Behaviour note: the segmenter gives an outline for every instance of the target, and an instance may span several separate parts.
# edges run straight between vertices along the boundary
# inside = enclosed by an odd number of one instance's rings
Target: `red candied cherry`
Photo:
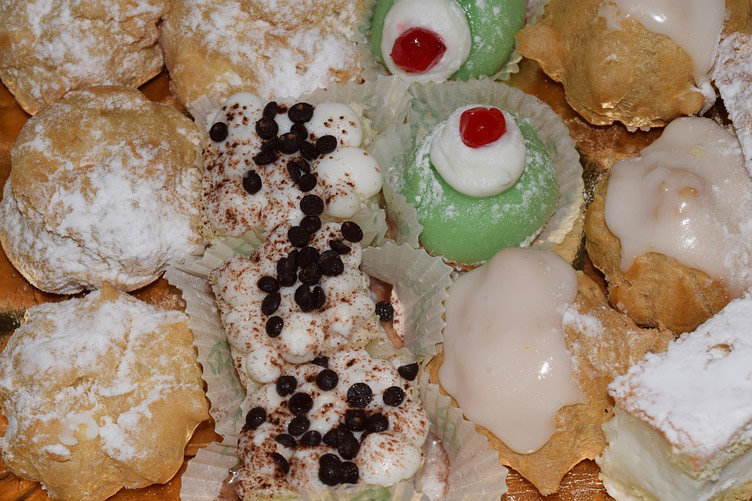
[[[506,122],[503,113],[497,108],[474,107],[463,112],[460,118],[460,133],[463,143],[470,148],[478,148],[494,142],[500,138],[506,131]]]
[[[441,59],[446,50],[446,46],[438,34],[425,28],[413,27],[403,32],[395,41],[390,55],[396,65],[407,73],[422,73],[434,67]]]

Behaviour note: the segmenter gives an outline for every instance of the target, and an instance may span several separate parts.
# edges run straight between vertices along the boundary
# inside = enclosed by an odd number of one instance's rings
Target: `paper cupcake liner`
[[[547,105],[535,97],[501,83],[486,80],[463,82],[448,82],[411,87],[410,92],[413,97],[408,114],[407,126],[392,127],[374,141],[371,151],[385,167],[385,184],[389,184],[389,190],[396,191],[400,176],[415,144],[460,106],[479,103],[492,105],[518,114],[532,123],[551,157],[559,181],[559,198],[557,208],[538,236],[532,243],[533,247],[548,249],[563,241],[575,225],[584,202],[584,185],[579,157],[567,128],[557,114]],[[400,240],[415,245],[412,236],[420,231],[415,210],[400,196],[387,201],[387,211],[397,226],[397,235]]]
[[[462,412],[457,408],[452,406],[450,397],[440,394],[438,385],[429,382],[429,375],[424,371],[420,371],[419,387],[422,403],[432,425],[432,430],[441,440],[451,464],[448,482],[449,488],[447,498],[451,500],[496,501],[507,491],[506,478],[508,470],[499,463],[498,453],[489,446],[487,439],[477,432],[474,425],[463,418]]]
[[[405,345],[418,360],[434,356],[439,351],[442,340],[442,333],[445,323],[443,317],[443,302],[448,296],[446,291],[452,282],[450,276],[452,269],[439,258],[430,256],[422,249],[416,249],[406,244],[400,246],[388,241],[383,247],[363,249],[362,269],[365,273],[393,285],[405,318],[403,333]]]

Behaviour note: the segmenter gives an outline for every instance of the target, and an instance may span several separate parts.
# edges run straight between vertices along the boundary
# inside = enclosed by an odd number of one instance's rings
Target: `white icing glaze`
[[[485,197],[499,194],[512,186],[523,172],[526,160],[526,150],[522,134],[513,117],[502,110],[506,123],[506,131],[500,138],[493,142],[478,148],[471,148],[463,142],[460,132],[460,122],[462,113],[469,109],[484,105],[469,105],[456,109],[440,127],[441,131],[431,140],[430,155],[431,162],[444,180],[457,191],[472,197]]]
[[[668,125],[659,139],[642,151],[640,157],[618,162],[611,168],[605,207],[606,222],[610,230],[621,242],[621,269],[624,273],[631,267],[636,257],[651,251],[673,257],[685,265],[705,272],[710,276],[723,280],[738,296],[749,283],[747,267],[752,249],[748,217],[752,212],[752,183],[745,168],[739,144],[733,135],[711,120],[702,118],[679,118]]]
[[[715,51],[719,42],[725,16],[725,0],[606,0],[605,6],[612,2],[618,9],[601,8],[611,29],[618,26],[620,20],[630,18],[639,22],[647,29],[655,33],[667,36],[686,51],[692,57],[694,76],[698,86],[707,85],[709,72],[713,64]]]
[[[453,0],[396,0],[385,17],[382,36],[381,49],[385,64],[391,73],[397,75],[406,80],[422,83],[444,81],[457,71],[469,56],[472,43],[469,25],[464,10]],[[432,31],[440,37],[446,47],[446,51],[439,62],[433,67],[422,73],[407,73],[397,66],[390,55],[396,39],[409,28],[424,28]]]
[[[521,453],[533,452],[545,444],[555,429],[555,416],[560,407],[584,401],[584,397],[573,378],[571,362],[564,340],[562,316],[576,296],[578,281],[574,270],[562,259],[551,252],[510,248],[501,251],[485,265],[461,276],[450,288],[446,306],[444,360],[439,375],[440,383],[457,401],[469,420],[488,429],[508,446]]]

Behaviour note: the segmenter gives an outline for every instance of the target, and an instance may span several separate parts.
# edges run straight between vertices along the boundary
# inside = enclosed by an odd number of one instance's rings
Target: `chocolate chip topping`
[[[311,409],[313,405],[313,401],[310,395],[304,393],[298,392],[293,395],[290,399],[288,403],[288,407],[292,413],[298,416],[307,414]]]
[[[387,430],[389,426],[388,418],[384,415],[380,413],[375,413],[368,417],[366,425],[366,431],[369,433],[377,433],[382,432]]]
[[[267,294],[262,303],[261,310],[264,315],[271,315],[279,308],[281,301],[281,294],[277,292]]]
[[[275,441],[288,448],[294,448],[297,446],[297,442],[293,436],[289,434],[284,433],[276,436]]]
[[[329,364],[329,358],[325,356],[321,355],[320,355],[316,357],[311,361],[311,364],[317,365],[324,368],[328,368]]]
[[[299,274],[298,276],[300,280],[303,284],[311,286],[316,285],[319,281],[322,275],[319,269],[317,264],[314,263],[309,266],[304,268]]]
[[[312,311],[315,307],[315,303],[312,296],[310,288],[306,285],[300,285],[296,290],[294,294],[294,299],[295,301],[303,312],[307,312]]]
[[[342,477],[341,460],[334,454],[328,453],[321,456],[319,460],[319,469],[318,476],[322,483],[329,486],[335,486],[342,482]]]
[[[256,193],[261,190],[262,186],[262,182],[261,178],[258,173],[250,169],[244,176],[242,180],[242,186],[246,192],[252,195]]]
[[[245,425],[245,429],[255,429],[257,428],[266,421],[267,413],[263,407],[255,407],[250,410],[246,416]]]
[[[301,123],[294,123],[290,129],[290,133],[294,134],[298,138],[300,143],[307,139],[308,135],[308,132],[305,126]]]
[[[357,484],[359,478],[359,471],[358,467],[354,462],[346,461],[341,463],[342,480],[341,483]]]
[[[321,309],[325,305],[326,301],[326,296],[322,287],[316,285],[312,292],[312,296],[314,304],[314,309]]]
[[[297,381],[294,376],[284,375],[278,378],[276,382],[276,391],[280,396],[285,397],[293,393],[297,387]]]
[[[325,251],[321,256],[319,260],[319,267],[323,275],[330,276],[337,276],[343,273],[344,269],[344,264],[338,254],[333,251]]]
[[[315,146],[311,143],[305,140],[300,146],[300,152],[303,157],[307,160],[313,160],[319,157],[319,153]]]
[[[288,461],[280,454],[275,452],[271,453],[271,457],[276,464],[285,475],[289,474],[290,467]]]
[[[366,383],[355,383],[347,390],[347,401],[352,407],[359,408],[366,407],[372,399],[372,390]]]
[[[287,170],[290,177],[294,183],[298,184],[301,176],[302,176],[302,172],[297,162],[296,161],[292,161],[287,164]]]
[[[227,138],[228,134],[228,127],[226,123],[220,122],[216,122],[210,127],[209,135],[212,141],[217,142],[222,142]]]
[[[288,425],[287,429],[290,434],[294,436],[298,436],[304,434],[308,430],[310,426],[310,422],[308,418],[304,416],[297,416],[292,419]]]
[[[352,249],[341,240],[336,240],[334,239],[329,241],[329,247],[340,255],[349,253]]]
[[[262,114],[264,118],[271,118],[273,119],[276,115],[278,111],[278,106],[276,101],[271,101],[266,104],[263,110]]]
[[[257,284],[258,288],[264,292],[268,293],[279,292],[280,286],[278,280],[273,277],[269,276],[263,276],[258,280]]]
[[[292,226],[288,231],[287,235],[290,242],[293,246],[298,247],[303,247],[307,245],[311,234],[299,226]]]
[[[278,125],[276,121],[272,118],[262,118],[256,122],[255,126],[255,130],[258,136],[262,139],[267,140],[271,139],[277,135],[278,131]]]
[[[402,365],[397,369],[400,376],[405,379],[409,381],[413,381],[417,376],[419,369],[418,363],[412,363],[410,364]]]
[[[300,267],[304,269],[310,266],[318,263],[319,256],[319,252],[315,247],[307,246],[300,249],[298,256],[298,263]]]
[[[291,121],[295,123],[301,123],[310,121],[313,115],[314,110],[314,106],[308,103],[303,102],[299,102],[290,107],[288,112],[288,116]]]
[[[322,440],[321,434],[315,430],[310,430],[305,432],[302,436],[300,440],[300,445],[307,446],[311,447],[316,446],[320,444]]]
[[[340,426],[338,429],[338,444],[337,449],[340,456],[344,459],[353,459],[358,453],[360,446],[359,442],[352,433],[344,427]]]
[[[299,136],[291,132],[289,132],[284,134],[279,137],[279,143],[278,148],[280,152],[287,154],[292,154],[296,152],[300,147],[302,140]]]
[[[324,202],[319,196],[310,194],[303,197],[300,202],[300,207],[303,213],[307,216],[318,216],[323,213],[324,209]]]
[[[274,338],[280,335],[284,325],[284,322],[282,318],[278,316],[271,316],[267,321],[265,327],[266,332],[269,337]]]
[[[366,430],[367,417],[366,413],[361,409],[348,409],[345,414],[345,424],[348,429],[353,432],[358,432]]]
[[[303,174],[300,178],[298,182],[298,186],[301,191],[306,192],[310,191],[315,188],[317,183],[317,179],[315,175],[309,173]]]
[[[321,390],[326,391],[330,391],[334,389],[338,384],[339,378],[336,372],[330,369],[325,369],[318,373],[316,379],[316,383]]]
[[[336,448],[338,447],[339,439],[338,430],[337,428],[333,428],[325,433],[322,439],[325,444],[331,447]]]
[[[335,136],[331,135],[325,135],[317,139],[315,146],[317,151],[323,154],[329,153],[335,150],[337,146],[338,142]]]
[[[400,405],[404,400],[405,395],[403,390],[397,386],[393,386],[388,388],[384,391],[383,398],[384,403],[388,405],[396,407]]]
[[[268,150],[262,149],[257,155],[253,156],[253,160],[256,165],[261,166],[268,165],[273,163],[277,160],[277,156],[273,150]]]
[[[322,224],[320,219],[318,216],[310,215],[303,218],[300,223],[300,227],[304,229],[308,234],[312,235],[320,229]]]
[[[341,226],[341,231],[344,238],[349,241],[355,243],[360,242],[363,238],[363,234],[362,230],[358,224],[354,222],[350,221],[344,221]]]
[[[284,270],[278,274],[278,279],[281,286],[288,287],[294,285],[297,280],[297,277],[294,271]]]
[[[394,309],[392,304],[388,301],[379,301],[375,306],[375,312],[379,317],[381,321],[389,321],[393,320],[394,316]]]

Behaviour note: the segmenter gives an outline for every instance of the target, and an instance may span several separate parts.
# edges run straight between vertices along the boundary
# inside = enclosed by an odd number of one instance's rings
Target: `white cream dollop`
[[[501,251],[486,264],[463,275],[450,287],[446,307],[446,325],[444,333],[444,360],[438,375],[442,386],[454,397],[469,420],[488,429],[508,446],[519,453],[534,452],[544,445],[555,431],[555,415],[561,407],[585,401],[584,397],[573,377],[572,361],[566,347],[563,330],[563,314],[575,298],[578,286],[577,276],[569,264],[557,255],[549,251],[509,248]]]
[[[399,76],[405,80],[423,83],[445,81],[460,68],[468,58],[472,44],[470,29],[464,10],[453,0],[396,0],[385,17],[382,36],[381,49],[385,64],[391,73]],[[433,67],[422,73],[407,73],[396,65],[391,56],[392,49],[397,38],[410,28],[422,28],[433,31],[443,40],[446,50],[439,62]]]
[[[460,122],[462,114],[467,110],[478,107],[488,107],[483,105],[468,105],[455,110],[441,126],[441,130],[435,135],[430,148],[430,161],[444,180],[458,192],[474,197],[485,197],[499,194],[513,185],[523,172],[526,160],[526,150],[522,134],[514,119],[509,113],[502,111],[506,122],[506,132],[496,141],[477,148],[471,148],[463,142],[460,132]]]
[[[346,146],[356,147],[361,145],[362,137],[362,125],[357,113],[349,105],[342,103],[324,102],[315,106],[312,118],[309,122],[305,124],[308,132],[318,137],[326,135],[332,135],[337,138],[340,146]]]
[[[374,157],[361,148],[351,147],[340,147],[320,159],[316,171],[320,180],[329,185],[343,184],[352,187],[358,194],[362,200],[366,200],[380,192],[382,185],[382,176],[377,162]]]

